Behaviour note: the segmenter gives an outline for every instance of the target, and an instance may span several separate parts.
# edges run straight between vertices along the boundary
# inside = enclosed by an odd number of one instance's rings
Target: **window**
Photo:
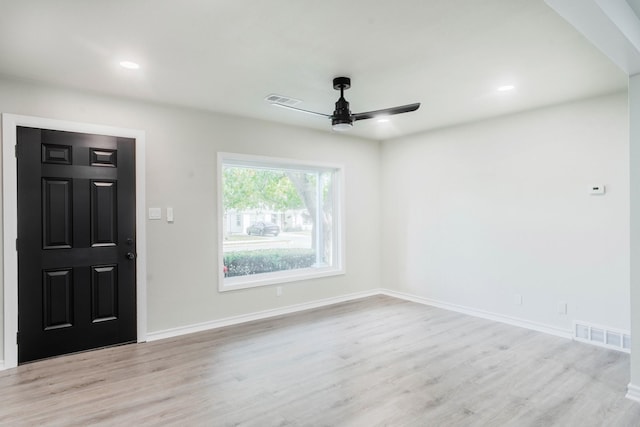
[[[334,165],[308,163],[291,160],[223,153],[218,153],[218,162],[220,243],[219,248],[221,272],[219,290],[224,291],[319,277],[343,273],[342,198],[342,168]]]

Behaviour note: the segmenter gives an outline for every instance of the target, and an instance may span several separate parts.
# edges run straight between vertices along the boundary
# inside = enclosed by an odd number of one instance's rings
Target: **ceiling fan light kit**
[[[333,119],[332,122],[332,129],[335,131],[341,131],[339,132],[350,130],[353,126],[352,122],[341,122],[337,119]]]
[[[302,109],[274,101],[269,96],[265,99],[273,105],[274,105],[301,112],[325,117],[331,119],[332,129],[336,131],[345,131],[351,129],[354,121],[398,114],[415,111],[420,107],[420,103],[409,104],[401,106],[372,111],[361,113],[351,113],[349,106],[349,102],[344,98],[344,91],[351,87],[351,79],[347,77],[337,77],[333,79],[333,88],[340,91],[340,96],[335,105],[335,110],[331,115]]]

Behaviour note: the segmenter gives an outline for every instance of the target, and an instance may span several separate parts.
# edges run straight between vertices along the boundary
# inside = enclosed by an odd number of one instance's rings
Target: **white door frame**
[[[131,138],[136,139],[135,148],[136,218],[136,280],[137,342],[146,342],[147,326],[146,258],[145,201],[145,132],[141,130],[122,128],[3,113],[2,118],[2,152],[3,182],[2,191],[3,213],[3,266],[4,310],[4,367],[0,362],[0,369],[17,367],[18,348],[16,339],[18,330],[18,272],[16,242],[17,236],[17,164],[15,154],[16,138],[16,127],[21,126]]]

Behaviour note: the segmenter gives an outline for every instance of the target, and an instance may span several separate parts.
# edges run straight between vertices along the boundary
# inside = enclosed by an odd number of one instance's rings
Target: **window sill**
[[[341,275],[345,274],[344,269],[327,267],[328,268],[311,268],[259,274],[243,276],[238,276],[229,278],[221,277],[219,281],[219,292],[223,292],[285,283]]]

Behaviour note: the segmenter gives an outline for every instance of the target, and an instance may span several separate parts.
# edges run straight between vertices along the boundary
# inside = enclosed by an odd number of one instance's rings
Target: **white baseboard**
[[[265,319],[286,314],[294,313],[339,303],[368,297],[381,294],[379,290],[366,291],[299,304],[247,314],[219,319],[217,320],[190,325],[153,332],[147,333],[147,341],[152,341],[179,336],[186,334],[204,331],[243,323],[252,321]]]
[[[626,398],[639,402],[640,402],[640,386],[632,385],[634,384],[629,383],[627,387],[627,391]]]
[[[377,295],[384,295],[453,311],[469,315],[541,332],[568,339],[572,339],[572,331],[538,323],[477,309],[444,302],[387,289],[381,288],[294,305],[231,317],[190,325],[147,333],[147,341],[153,341],[198,332],[249,322],[326,306],[334,304]]]
[[[465,314],[528,329],[533,330],[568,339],[572,339],[573,336],[572,331],[548,325],[491,312],[436,300],[417,296],[401,292],[386,289],[382,289],[379,293],[389,296],[440,308]]]

